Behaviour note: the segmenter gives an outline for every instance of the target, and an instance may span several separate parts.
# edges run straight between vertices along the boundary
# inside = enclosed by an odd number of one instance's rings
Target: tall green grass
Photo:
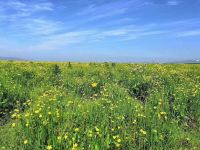
[[[57,150],[74,149],[102,150],[109,149],[138,149],[142,150],[169,149],[199,149],[200,145],[200,65],[154,65],[136,64],[92,63],[88,64],[68,63],[44,63],[22,62],[0,62],[0,113],[1,118],[0,139],[0,149],[12,150],[17,149],[37,150],[42,149]]]

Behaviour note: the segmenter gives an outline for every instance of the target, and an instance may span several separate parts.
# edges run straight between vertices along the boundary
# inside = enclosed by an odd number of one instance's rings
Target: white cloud
[[[81,10],[77,13],[77,15],[82,16],[88,16],[89,14],[90,18],[89,19],[85,19],[89,21],[94,20],[100,19],[108,17],[116,16],[117,15],[124,14],[129,11],[132,10],[132,11],[137,9],[146,4],[144,2],[143,0],[130,0],[126,2],[121,1],[117,1],[105,3],[101,5],[95,5],[93,4]]]
[[[102,35],[107,36],[120,36],[125,35],[130,31],[132,30],[124,29],[116,29],[118,30],[113,30],[102,32]]]
[[[31,8],[35,10],[33,11],[52,11],[55,9],[53,8],[54,6],[52,3],[48,2],[44,2],[42,3],[34,4],[32,7],[34,8]]]
[[[42,37],[34,46],[29,47],[29,49],[34,50],[51,50],[64,49],[73,44],[82,43],[99,42],[106,39],[111,38],[117,41],[133,40],[136,39],[147,36],[164,34],[167,32],[165,31],[157,30],[152,27],[154,27],[151,23],[150,25],[140,26],[134,26],[136,25],[128,26],[124,26],[116,29],[110,30],[101,30],[103,29],[96,30],[84,30],[67,32],[58,34],[54,34],[47,36]]]
[[[153,30],[141,32],[137,32],[133,33],[126,37],[121,40],[125,41],[132,40],[144,37],[158,35],[164,35],[168,33],[170,31],[161,30],[157,30],[155,29]]]
[[[50,19],[46,19],[46,17],[43,17],[42,11],[53,11],[55,6],[51,3],[46,1],[28,1],[12,0],[8,0],[4,2],[0,0],[0,25],[4,23],[9,30],[15,37],[23,36],[27,37],[28,35],[35,36],[40,36],[52,34],[62,30],[62,22],[56,21]],[[35,13],[39,13],[36,16]]]
[[[8,21],[14,21],[20,19],[18,18],[28,17],[32,16],[35,12],[36,13],[43,11],[53,11],[54,9],[54,5],[52,3],[48,2],[38,2],[40,3],[29,1],[24,2],[17,0],[10,0],[6,1],[1,1],[0,4],[0,9],[1,15],[0,19],[6,19]]]
[[[80,43],[85,41],[89,41],[89,38],[96,33],[95,32],[95,31],[90,30],[88,31],[81,31],[67,32],[59,34],[56,34],[49,36],[41,38],[39,42],[35,44],[35,45],[28,48],[30,50],[52,50],[63,49],[70,45],[71,44]]]
[[[200,35],[200,30],[196,30],[188,31],[187,29],[195,24],[199,24],[197,22],[199,18],[195,20],[187,20],[175,21],[164,23],[147,24],[133,25],[133,18],[122,18],[117,16],[124,14],[131,9],[135,9],[145,4],[144,1],[136,0],[129,1],[129,3],[122,3],[122,1],[118,1],[116,2],[103,4],[99,6],[92,5],[86,9],[81,10],[79,14],[74,15],[74,19],[77,23],[66,21],[57,21],[49,19],[38,12],[45,11],[54,11],[54,5],[49,2],[42,2],[38,3],[34,2],[31,6],[26,0],[26,3],[18,0],[9,0],[4,3],[0,2],[0,21],[1,19],[13,21],[9,26],[14,31],[7,31],[16,36],[16,41],[21,38],[26,38],[31,42],[25,46],[29,45],[31,46],[25,47],[24,45],[24,49],[31,50],[52,50],[63,49],[67,48],[70,44],[75,44],[79,46],[77,43],[83,43],[101,41],[105,40],[110,39],[117,41],[125,41],[137,39],[145,37],[154,36],[161,38],[165,35],[168,35],[172,37],[184,37],[191,36]],[[98,28],[96,23],[93,30],[88,26],[84,26],[84,23],[88,23],[88,21],[93,20],[101,19],[112,16],[116,17],[112,17],[119,20],[113,20],[113,19],[109,22],[101,23],[104,27]],[[178,4],[177,1],[168,0],[168,5],[174,5]],[[11,9],[16,12],[9,14],[5,13],[7,9]],[[124,26],[115,26],[116,24],[120,24],[124,22],[130,25]],[[112,27],[109,29],[109,23]],[[34,15],[34,13],[38,13],[38,15]],[[71,25],[74,28],[70,29]],[[9,36],[13,36],[10,33]],[[116,8],[112,10],[111,8]],[[23,46],[23,43],[20,44]],[[81,28],[83,27],[87,29]],[[114,23],[115,25],[111,24]]]
[[[60,34],[54,34],[50,36],[44,38],[42,42],[38,44],[38,48],[42,49],[58,49],[62,47],[63,48],[68,46],[71,44],[87,42],[93,42],[105,40],[109,38],[112,38],[113,40],[120,41],[124,41],[137,39],[150,36],[155,36],[160,38],[169,36],[174,38],[178,37],[195,36],[200,35],[200,30],[189,30],[188,32],[187,28],[193,25],[191,20],[189,25],[188,23],[185,30],[185,28],[178,30],[174,27],[179,26],[183,26],[187,20],[180,20],[182,21],[177,21],[164,23],[140,25],[134,25],[122,26],[111,30],[107,29],[106,29],[84,30],[67,32]],[[194,19],[193,22],[196,23],[196,19]]]
[[[8,1],[3,3],[3,5],[13,9],[21,9],[26,7],[28,6],[24,3],[16,0],[11,1],[9,0]]]
[[[200,36],[200,29],[195,29],[197,30],[188,30],[190,31],[187,30],[182,32],[178,32],[177,35],[177,37],[185,37],[196,36]]]
[[[174,6],[179,4],[179,1],[175,0],[169,0],[167,3],[167,5],[171,5]]]
[[[24,25],[20,25],[21,30],[24,31],[29,34],[35,36],[41,36],[46,35],[53,34],[62,30],[63,29],[63,25],[62,22],[55,21],[39,18],[31,18],[33,19],[28,19],[24,20],[23,19]]]

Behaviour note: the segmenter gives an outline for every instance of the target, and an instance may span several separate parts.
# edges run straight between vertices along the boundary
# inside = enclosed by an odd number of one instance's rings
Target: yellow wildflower
[[[36,110],[35,113],[38,114],[39,112],[39,110]]]
[[[93,83],[90,85],[94,88],[96,88],[98,84],[94,82],[95,83]]]
[[[118,138],[120,136],[118,135],[114,136],[113,137],[114,140]]]
[[[92,137],[93,135],[91,130],[89,130],[88,133],[88,137]]]
[[[48,145],[47,148],[47,150],[52,150],[52,146],[50,145]]]
[[[57,139],[60,140],[63,138],[60,136],[58,136]]]
[[[157,130],[155,129],[152,131],[155,133],[157,133]]]
[[[121,141],[121,139],[118,139],[117,142],[120,143]]]
[[[73,147],[72,150],[77,150],[78,146],[78,144],[76,142],[74,145],[73,143]]]
[[[118,143],[115,144],[116,147],[120,147],[121,145]]]
[[[168,119],[167,118],[166,114],[167,116],[166,112],[160,112],[158,115],[159,119],[162,118]]]
[[[19,109],[14,109],[15,112],[19,112]]]
[[[79,132],[80,129],[79,128],[75,128],[75,132]]]
[[[147,133],[145,130],[141,129],[140,128],[140,132],[144,135],[148,134]]]
[[[30,115],[31,114],[27,113],[26,112],[25,117],[29,117]]]
[[[136,120],[133,120],[133,124],[136,124]]]
[[[68,135],[66,133],[64,136],[65,141],[68,137]]]
[[[95,127],[95,129],[98,133],[100,131],[98,127]]]
[[[16,123],[12,123],[12,127],[15,127],[16,125]]]
[[[17,114],[15,113],[10,117],[15,118]]]
[[[28,144],[28,140],[24,140],[24,143],[25,145]]]

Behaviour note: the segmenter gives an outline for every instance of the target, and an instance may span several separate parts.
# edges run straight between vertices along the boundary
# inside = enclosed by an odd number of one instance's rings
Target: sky
[[[16,57],[31,60],[64,61],[115,61],[124,62],[147,61],[164,61],[196,59],[200,59],[200,0],[0,0],[0,57]]]

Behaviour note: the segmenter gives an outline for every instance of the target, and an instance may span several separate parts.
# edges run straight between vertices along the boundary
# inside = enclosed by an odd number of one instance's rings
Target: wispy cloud
[[[121,40],[127,38],[128,41],[128,38],[132,36],[133,34],[138,35],[138,33],[147,32],[151,30],[152,30],[152,25],[150,24],[151,25],[146,25],[142,26],[134,25],[123,26],[110,30],[102,30],[98,31],[97,35],[96,33],[96,38],[99,39],[111,38],[115,38],[119,40]],[[139,36],[136,37],[139,38]]]
[[[87,42],[95,42],[100,41],[98,42],[111,38],[112,40],[121,41],[126,41],[138,39],[145,37],[154,36],[157,38],[168,37],[172,38],[172,37],[176,38],[178,37],[195,36],[200,35],[200,30],[189,30],[188,32],[188,28],[193,27],[198,19],[192,19],[188,20],[185,20],[175,21],[164,23],[158,23],[142,25],[131,25],[123,26],[113,29],[101,29],[89,30],[73,31],[62,34],[59,34],[53,35],[44,40],[43,44],[40,45],[51,45],[52,49],[56,49],[57,46],[62,45],[68,45],[76,43]],[[184,28],[179,28],[181,29],[175,28],[178,26],[184,26]],[[186,23],[186,22],[191,22],[187,24]]]
[[[180,4],[180,0],[169,0],[167,3],[167,5],[170,5],[175,6]]]
[[[126,41],[138,39],[144,37],[153,36],[158,35],[156,36],[161,35],[159,36],[167,34],[169,31],[161,30],[150,30],[152,31],[137,32],[130,34],[122,39],[124,41]]]
[[[162,5],[175,6],[180,4],[181,2],[181,0],[145,0],[145,5],[149,6],[152,5]]]
[[[179,4],[181,2],[177,0],[169,0],[168,2],[167,0],[167,5],[171,5],[174,6]]]
[[[53,11],[54,9],[54,5],[50,2],[42,2],[36,3],[38,2],[27,1],[26,3],[18,0],[10,0],[6,1],[1,1],[0,4],[1,18],[11,21],[24,17],[29,17],[35,13],[36,13],[43,11]]]
[[[95,31],[90,30],[88,31],[82,31],[66,32],[64,33],[56,34],[41,38],[35,45],[28,48],[30,50],[36,50],[34,49],[41,50],[52,50],[63,49],[68,48],[66,47],[72,44],[79,43],[86,41],[89,41],[89,38],[91,38],[91,36],[95,34]]]
[[[62,49],[66,48],[70,45],[80,43],[87,43],[100,42],[107,39],[111,38],[114,40],[119,41],[123,41],[132,40],[147,36],[157,35],[166,33],[166,31],[161,31],[154,29],[152,25],[150,24],[151,25],[139,26],[134,25],[130,26],[126,26],[111,30],[106,30],[108,29],[102,30],[103,29],[95,30],[86,30],[74,31],[57,34],[49,35],[50,36],[45,36],[38,41],[35,45],[30,47],[29,49],[34,50],[32,49],[47,50],[51,50]]]
[[[7,24],[6,27],[9,31],[7,32],[12,32],[15,37],[19,36],[23,36],[27,37],[28,35],[31,36],[39,36],[52,34],[62,30],[62,22],[52,20],[43,15],[43,12],[49,11],[53,11],[54,7],[53,3],[46,1],[27,1],[13,0],[9,0],[4,2],[0,0],[0,24],[5,23]]]
[[[139,18],[142,14],[141,10],[139,14],[131,15],[129,14],[143,7],[147,8],[148,5],[155,5],[158,3],[145,0],[128,0],[127,2],[121,1],[111,1],[107,3],[96,4],[92,4],[79,8],[78,12],[72,11],[68,16],[71,20],[66,19],[64,14],[63,16],[59,18],[52,17],[52,18],[45,15],[46,12],[50,13],[54,12],[56,17],[59,14],[54,10],[55,8],[54,4],[48,1],[31,1],[9,0],[5,2],[0,1],[0,21],[4,22],[11,21],[5,28],[9,28],[8,32],[13,33],[8,35],[10,36],[14,35],[16,41],[22,37],[31,43],[23,49],[34,51],[32,50],[52,50],[65,49],[71,45],[80,46],[76,43],[87,43],[109,41],[132,41],[136,39],[141,39],[146,37],[157,38],[169,37],[174,38],[193,36],[200,35],[200,30],[191,30],[192,27],[198,28],[199,18],[193,19],[178,20],[163,22],[159,20],[158,22],[146,19]],[[166,5],[178,5],[181,1],[173,0],[166,0],[162,2],[162,7]],[[133,21],[137,18],[137,24]],[[18,45],[13,42],[13,45]],[[92,23],[96,22],[96,24]],[[24,44],[19,42],[20,44]]]
[[[77,15],[82,16],[90,16],[90,19],[88,20],[95,20],[104,18],[108,17],[112,17],[117,15],[124,14],[130,10],[137,9],[144,5],[144,1],[142,0],[130,0],[125,3],[122,1],[116,1],[108,3],[105,3],[101,5],[93,5],[95,4],[90,5],[83,9],[78,12]]]
[[[25,31],[27,35],[28,34],[29,34],[33,36],[42,36],[54,34],[60,31],[62,31],[63,27],[63,23],[58,21],[54,21],[42,18],[36,18],[32,19],[29,19],[23,20],[24,25],[20,25],[19,28],[21,28],[21,31]]]
[[[188,30],[181,32],[177,33],[177,37],[187,37],[196,36],[200,36],[200,29],[195,29],[197,30],[189,30],[188,32]]]

